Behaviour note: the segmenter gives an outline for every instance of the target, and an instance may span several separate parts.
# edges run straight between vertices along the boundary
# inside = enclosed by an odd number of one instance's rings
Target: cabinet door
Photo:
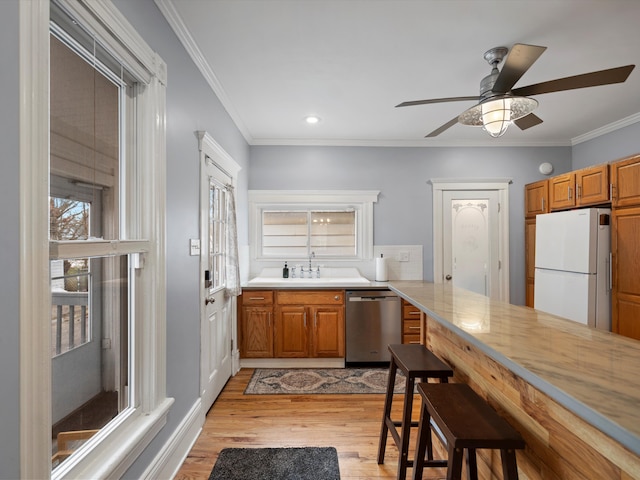
[[[612,255],[612,331],[619,334],[640,340],[640,274],[640,254],[640,208],[613,209],[612,234],[612,241],[611,245]]]
[[[273,308],[269,306],[246,306],[242,308],[240,330],[240,354],[241,358],[268,358],[273,357],[273,326],[272,322],[273,312]]]
[[[536,214],[548,213],[548,199],[549,195],[548,193],[549,189],[547,180],[536,182],[525,186],[525,217],[535,217]]]
[[[535,245],[536,223],[536,218],[525,219],[525,260],[526,282],[526,306],[533,308],[534,304],[535,257]]]
[[[275,331],[275,357],[280,358],[303,358],[309,356],[308,313],[307,308],[300,306],[284,305],[286,306],[278,306],[276,310]]]
[[[312,357],[330,357],[332,358],[345,356],[345,338],[344,311],[342,307],[326,306],[319,306],[310,308],[313,319],[313,331],[311,349]]]
[[[613,193],[612,204],[613,207],[634,206],[640,206],[640,154],[623,160],[618,161],[611,164],[611,180]]]
[[[577,205],[582,206],[602,204],[609,202],[609,166],[606,164],[575,171],[576,181],[576,197]]]
[[[549,179],[549,185],[550,211],[566,209],[575,206],[575,173],[567,173],[569,174],[560,175]]]

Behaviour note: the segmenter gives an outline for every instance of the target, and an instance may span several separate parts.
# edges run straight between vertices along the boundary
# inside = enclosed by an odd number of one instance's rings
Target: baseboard
[[[255,359],[245,358],[240,360],[240,367],[243,368],[345,368],[345,358],[257,358]]]
[[[159,452],[141,477],[143,479],[153,480],[161,478],[169,479],[174,478],[197,439],[202,429],[205,419],[206,412],[202,411],[201,399],[199,397],[174,433]]]

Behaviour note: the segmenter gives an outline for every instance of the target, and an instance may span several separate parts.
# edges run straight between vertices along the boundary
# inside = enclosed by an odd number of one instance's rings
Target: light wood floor
[[[176,476],[175,480],[207,479],[221,450],[230,447],[275,447],[334,446],[338,452],[341,480],[396,479],[398,454],[394,443],[389,435],[384,465],[377,465],[377,458],[380,427],[384,402],[384,394],[318,395],[242,395],[252,373],[253,369],[242,369],[236,376],[231,378],[209,412],[199,438]],[[403,395],[395,395],[392,418],[400,420]],[[441,479],[446,476],[442,469],[426,469],[423,479]],[[414,401],[414,420],[419,416],[419,399]],[[414,438],[412,438],[409,458],[413,458]],[[407,473],[410,479],[412,472],[410,468]]]

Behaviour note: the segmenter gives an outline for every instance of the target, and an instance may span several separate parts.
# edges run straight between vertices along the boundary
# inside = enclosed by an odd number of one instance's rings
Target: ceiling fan
[[[478,103],[424,137],[435,137],[457,123],[473,126],[481,126],[493,137],[498,137],[504,134],[511,123],[515,123],[522,131],[542,123],[542,119],[531,112],[538,106],[538,102],[528,96],[624,82],[636,65],[629,65],[557,79],[523,87],[513,88],[516,83],[541,55],[547,47],[522,44],[515,44],[510,51],[505,47],[496,47],[489,50],[484,54],[484,58],[492,68],[491,73],[480,82],[480,96],[456,97],[401,102],[397,107],[460,101],[474,101]],[[507,56],[501,71],[496,68]]]

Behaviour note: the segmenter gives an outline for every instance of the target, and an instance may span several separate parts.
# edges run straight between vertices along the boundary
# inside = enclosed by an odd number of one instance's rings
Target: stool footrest
[[[442,460],[425,460],[424,462],[424,466],[427,467],[433,467],[438,468],[447,467],[448,465],[448,461],[446,460],[440,459]]]

